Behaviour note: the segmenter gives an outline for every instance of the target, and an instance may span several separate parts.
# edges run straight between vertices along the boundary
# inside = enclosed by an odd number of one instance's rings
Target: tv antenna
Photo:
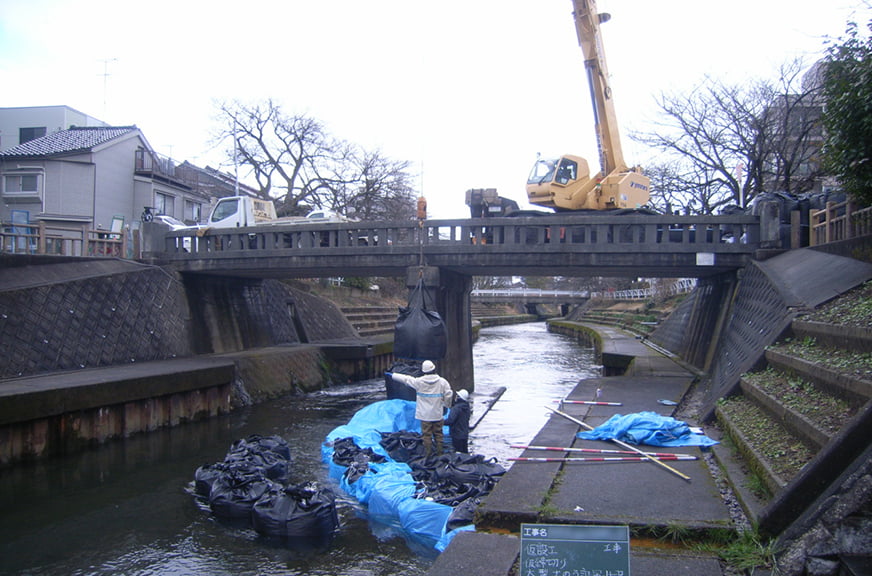
[[[116,62],[118,58],[108,58],[100,60],[104,66],[104,70],[102,74],[98,74],[98,76],[103,76],[103,115],[105,120],[107,110],[108,77],[111,75],[109,71],[109,64],[112,62]]]

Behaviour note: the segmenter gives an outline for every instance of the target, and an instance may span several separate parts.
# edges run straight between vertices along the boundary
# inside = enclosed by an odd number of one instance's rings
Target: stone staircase
[[[361,305],[363,306],[345,306],[340,308],[345,317],[357,331],[360,336],[365,338],[370,337],[393,335],[398,314],[398,310],[396,306]]]
[[[872,330],[807,321],[800,317],[777,343],[765,350],[765,360],[753,371],[743,375],[738,393],[720,401],[715,411],[725,441],[713,451],[751,522],[762,532],[777,536],[784,574],[872,574],[872,521],[872,432]]]

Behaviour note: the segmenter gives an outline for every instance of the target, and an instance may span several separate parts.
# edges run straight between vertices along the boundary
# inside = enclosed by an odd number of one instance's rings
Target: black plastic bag
[[[445,357],[447,350],[447,331],[444,321],[431,303],[427,302],[426,289],[423,284],[423,280],[419,280],[418,284],[411,292],[407,307],[399,309],[399,314],[395,325],[394,342],[394,357],[419,360],[437,360]]]
[[[412,387],[398,380],[394,380],[390,374],[397,373],[417,377],[423,376],[420,362],[395,361],[390,368],[390,373],[385,373],[386,398],[389,400],[394,399],[399,399],[416,402],[417,391]]]
[[[340,524],[335,505],[335,496],[332,490],[319,488],[314,482],[285,487],[274,486],[261,497],[254,505],[251,516],[253,528],[261,535],[284,538],[309,542],[322,542],[330,539]]]
[[[213,482],[209,499],[211,510],[217,516],[225,518],[249,518],[254,504],[275,485],[259,471],[231,468]]]
[[[474,525],[474,514],[479,502],[477,499],[467,499],[454,508],[447,521],[445,528],[446,532],[465,526]]]
[[[421,458],[425,456],[422,436],[420,433],[405,431],[399,431],[388,433],[382,432],[380,444],[388,453],[393,460],[399,462],[407,462]]]

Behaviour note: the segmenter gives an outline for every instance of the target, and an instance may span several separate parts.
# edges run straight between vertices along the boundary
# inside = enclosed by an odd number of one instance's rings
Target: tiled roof
[[[75,127],[38,138],[10,148],[0,153],[1,157],[25,157],[58,155],[88,150],[94,147],[139,129],[135,126],[125,126],[123,127]]]

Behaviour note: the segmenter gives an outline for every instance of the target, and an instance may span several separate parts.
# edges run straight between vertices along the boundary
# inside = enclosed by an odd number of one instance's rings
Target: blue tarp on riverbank
[[[665,447],[696,446],[706,447],[719,443],[702,434],[695,434],[685,422],[651,412],[641,412],[625,415],[616,414],[608,420],[591,431],[584,431],[577,434],[578,438],[592,440],[606,440],[615,439],[632,444],[642,444]]]

